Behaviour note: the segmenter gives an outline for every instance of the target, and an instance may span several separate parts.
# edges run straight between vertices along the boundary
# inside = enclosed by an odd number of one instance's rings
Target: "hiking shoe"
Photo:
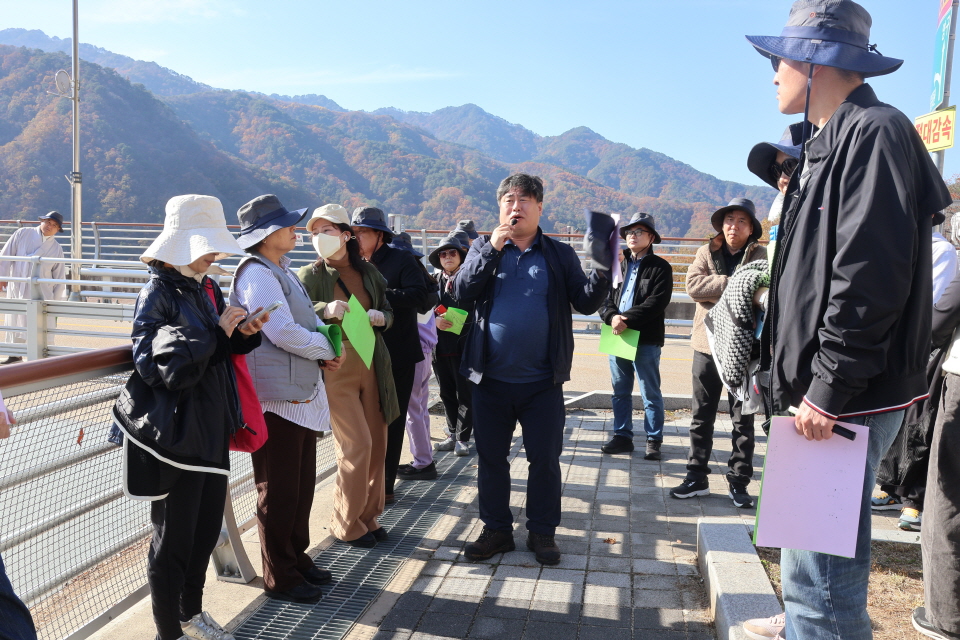
[[[670,490],[670,495],[675,498],[684,499],[699,496],[707,496],[710,492],[707,479],[695,480],[687,478],[679,486]]]
[[[378,542],[384,542],[389,540],[388,531],[382,526],[378,528],[369,532]]]
[[[192,617],[189,621],[180,623],[184,637],[202,640],[235,640],[233,635],[229,633],[211,617],[208,612],[204,611]]]
[[[933,625],[927,618],[925,607],[919,607],[914,609],[911,618],[913,626],[918,632],[924,636],[940,640],[948,640],[948,636],[942,631]]]
[[[470,446],[469,442],[464,442],[458,441],[455,445],[455,456],[466,456],[470,454]]]
[[[480,535],[476,541],[465,546],[464,553],[465,558],[470,561],[475,561],[487,559],[498,553],[503,553],[515,550],[515,544],[512,531],[505,531],[497,530],[484,526]]]
[[[902,510],[898,525],[901,530],[908,531],[912,531],[916,532],[921,530],[922,520],[922,512],[916,509],[905,507]]]
[[[308,583],[317,586],[329,584],[332,580],[332,573],[325,569],[321,569],[313,565],[309,570],[300,572]]]
[[[886,492],[881,492],[871,498],[871,508],[878,511],[885,510],[901,509],[901,500],[898,496],[889,494]]]
[[[648,440],[646,443],[646,450],[644,458],[646,460],[661,460],[661,449],[662,441],[652,440]]]
[[[377,538],[369,531],[357,539],[346,541],[348,540],[339,540],[357,548],[371,548],[375,547],[377,543]]]
[[[737,508],[743,508],[748,509],[754,507],[754,502],[747,490],[745,485],[729,483],[729,496]]]
[[[314,604],[320,601],[322,594],[320,587],[305,581],[288,590],[283,592],[264,590],[264,595],[272,599],[305,604]],[[234,640],[232,636],[226,636],[223,640]]]
[[[631,439],[624,436],[615,435],[610,441],[601,447],[601,452],[609,454],[613,454],[628,453],[634,451],[634,445]]]
[[[770,640],[780,637],[785,626],[785,613],[780,614],[764,619],[765,618],[752,619],[745,621],[742,626],[745,633],[749,638],[756,640]]]
[[[411,464],[400,466],[397,471],[397,477],[406,480],[435,480],[438,476],[435,464],[432,462],[425,467],[418,469]]]
[[[545,565],[555,565],[560,562],[561,554],[558,545],[556,544],[554,535],[540,534],[531,531],[528,535],[527,542],[528,549],[534,552],[537,561]]]
[[[453,436],[448,435],[446,438],[439,442],[434,443],[433,447],[435,451],[450,451],[454,450],[455,445],[456,441]]]

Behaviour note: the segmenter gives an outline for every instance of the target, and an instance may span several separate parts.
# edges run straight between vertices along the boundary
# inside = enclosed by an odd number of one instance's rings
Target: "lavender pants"
[[[406,429],[414,467],[421,469],[433,463],[433,451],[430,436],[430,419],[428,410],[429,390],[429,381],[431,374],[431,355],[428,353],[423,361],[416,364],[414,383],[407,412]]]

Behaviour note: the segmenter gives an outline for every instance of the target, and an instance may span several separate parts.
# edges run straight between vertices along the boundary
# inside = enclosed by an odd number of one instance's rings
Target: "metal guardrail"
[[[31,609],[42,640],[82,640],[146,594],[146,555],[152,530],[148,503],[123,499],[121,484],[121,449],[106,440],[112,423],[111,408],[133,366],[129,345],[0,367],[0,391],[18,420],[9,439],[0,441],[0,549],[15,590]],[[255,523],[256,496],[249,454],[232,452],[228,517],[235,514],[236,529],[226,528],[213,562],[222,580],[247,581],[250,574],[240,577],[239,562],[225,563],[221,554],[228,547],[241,552],[238,535]],[[335,472],[336,466],[332,437],[318,438],[318,482]]]

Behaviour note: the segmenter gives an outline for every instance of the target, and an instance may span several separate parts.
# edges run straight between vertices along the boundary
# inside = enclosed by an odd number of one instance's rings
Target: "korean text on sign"
[[[946,109],[921,116],[915,119],[915,126],[923,141],[927,150],[931,152],[954,147],[956,107]]]

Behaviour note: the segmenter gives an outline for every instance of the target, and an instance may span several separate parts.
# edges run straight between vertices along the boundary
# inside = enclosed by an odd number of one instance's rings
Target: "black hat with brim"
[[[626,239],[626,232],[632,228],[640,225],[644,226],[653,234],[654,238],[653,244],[657,244],[661,243],[661,236],[657,231],[655,225],[655,220],[653,216],[647,213],[640,212],[632,215],[629,221],[620,227],[620,234],[621,238]]]
[[[779,143],[761,142],[754,146],[748,155],[747,166],[749,170],[766,183],[777,190],[778,184],[771,171],[772,166],[776,160],[777,152],[784,152],[787,156],[799,159],[802,149],[802,138],[803,122],[790,125],[785,131]]]
[[[38,217],[38,220],[47,220],[45,219],[53,220],[57,223],[58,227],[58,231],[63,231],[63,215],[56,211],[52,211],[44,215]]]
[[[384,233],[383,243],[390,243],[394,236],[394,232],[386,223],[386,215],[381,209],[374,207],[357,207],[352,214],[351,226],[356,227],[364,227],[380,231]]]
[[[292,211],[288,211],[280,202],[276,195],[266,194],[258,197],[243,205],[238,211],[238,219],[241,227],[237,241],[241,248],[246,250],[262,241],[267,237],[278,230],[298,225],[307,214],[308,208]]]
[[[752,225],[751,240],[758,240],[762,234],[762,227],[756,215],[756,208],[752,200],[745,198],[734,198],[728,205],[719,209],[712,214],[711,219],[712,225],[717,232],[722,233],[723,227],[723,220],[726,214],[732,211],[742,211],[748,214],[751,220]]]
[[[456,249],[460,255],[462,265],[467,253],[467,248],[453,235],[449,235],[441,241],[441,244],[431,252],[428,257],[429,262],[437,269],[443,269],[440,263],[439,254],[442,250]]]
[[[411,236],[407,232],[402,232],[395,236],[389,246],[406,251],[418,258],[422,258],[423,254],[415,250],[412,244]]]

